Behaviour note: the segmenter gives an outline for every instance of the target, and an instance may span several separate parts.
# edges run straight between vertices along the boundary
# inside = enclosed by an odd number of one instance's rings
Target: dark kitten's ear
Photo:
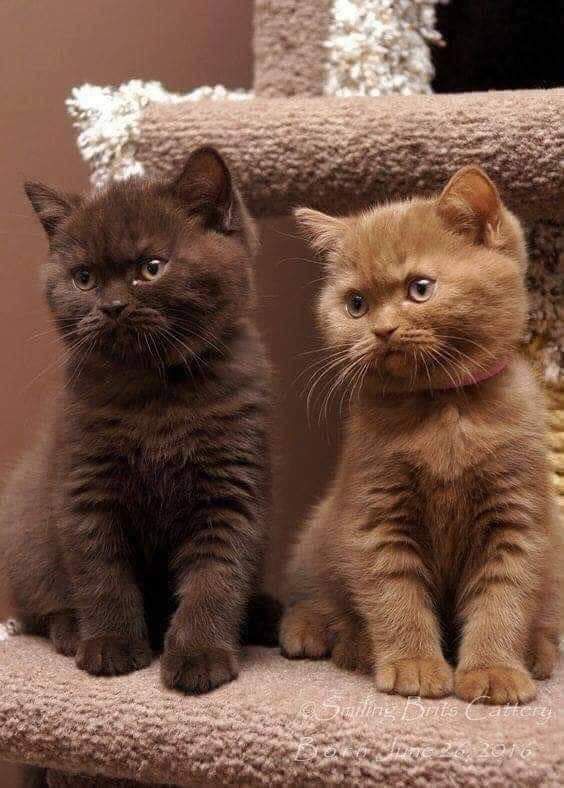
[[[205,146],[198,149],[189,156],[180,174],[172,183],[172,188],[175,194],[184,204],[190,212],[196,212],[203,215],[208,226],[223,232],[228,232],[233,229],[234,219],[234,197],[232,180],[230,172],[225,162],[219,153],[212,147]]]
[[[39,182],[25,182],[24,187],[25,191],[48,236],[51,237],[62,220],[68,217],[76,206],[80,203],[80,197],[73,195],[69,195],[58,191]]]
[[[459,170],[451,179],[440,196],[438,202],[438,211],[443,220],[455,231],[467,236],[473,242],[494,245],[498,234],[502,208],[502,204],[496,187],[481,168],[473,164]]]
[[[338,217],[333,217],[316,210],[307,208],[298,208],[294,210],[294,215],[298,223],[303,229],[312,247],[318,252],[323,253],[332,251],[338,246],[343,236],[346,226],[346,220]]]

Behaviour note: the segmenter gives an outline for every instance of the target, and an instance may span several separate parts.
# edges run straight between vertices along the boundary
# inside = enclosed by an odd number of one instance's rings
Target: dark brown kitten
[[[120,674],[148,665],[166,630],[161,675],[166,686],[190,692],[205,692],[237,676],[240,631],[256,632],[256,622],[245,622],[245,613],[259,579],[270,490],[269,447],[269,366],[250,314],[254,299],[251,263],[256,247],[255,230],[223,160],[212,148],[196,150],[177,179],[168,183],[134,178],[81,198],[62,194],[37,183],[26,184],[26,191],[49,237],[49,255],[43,273],[47,300],[66,348],[65,384],[53,409],[52,422],[33,452],[21,463],[8,484],[1,517],[2,548],[19,615],[28,631],[48,635],[59,652],[76,656],[77,666],[93,674]]]

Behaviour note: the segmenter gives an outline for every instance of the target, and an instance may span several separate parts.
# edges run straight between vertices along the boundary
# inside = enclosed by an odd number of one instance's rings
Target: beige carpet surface
[[[0,760],[19,760],[77,773],[111,775],[115,778],[182,785],[207,782],[216,785],[429,785],[438,786],[555,786],[564,784],[564,664],[555,678],[540,685],[537,699],[525,707],[470,706],[453,698],[442,701],[407,700],[376,693],[369,678],[340,672],[327,662],[289,662],[270,649],[249,649],[238,680],[204,697],[185,697],[161,688],[157,663],[142,671],[120,678],[93,678],[77,670],[72,660],[55,654],[45,640],[15,635],[0,644]]]

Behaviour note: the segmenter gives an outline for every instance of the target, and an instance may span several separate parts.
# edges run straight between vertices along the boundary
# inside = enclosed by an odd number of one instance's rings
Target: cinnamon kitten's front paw
[[[510,704],[525,703],[533,699],[537,693],[535,683],[525,670],[504,666],[491,666],[483,668],[467,670],[458,669],[455,674],[455,694],[460,698],[469,702],[480,702],[490,704]]]
[[[161,660],[161,675],[164,685],[170,689],[176,689],[186,693],[199,694],[208,692],[236,678],[239,670],[236,651],[222,648],[212,648],[189,651],[185,651],[166,645]]]
[[[143,640],[133,640],[111,636],[86,639],[79,642],[76,658],[76,663],[79,668],[95,675],[116,675],[125,674],[148,666],[152,660],[152,654],[149,644]]]
[[[377,687],[381,692],[395,693],[405,696],[415,696],[431,698],[439,698],[451,694],[453,684],[452,669],[443,658],[412,658],[386,662],[378,666],[375,677]]]

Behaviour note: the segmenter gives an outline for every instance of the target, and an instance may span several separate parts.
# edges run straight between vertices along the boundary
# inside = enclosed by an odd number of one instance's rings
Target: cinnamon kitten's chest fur
[[[469,391],[443,392],[427,397],[412,397],[361,403],[351,418],[349,435],[337,486],[338,494],[351,499],[353,507],[373,510],[375,523],[394,507],[394,488],[398,490],[396,515],[410,521],[414,536],[418,541],[439,596],[463,583],[475,557],[484,549],[484,508],[491,509],[491,492],[501,483],[505,492],[513,488],[507,467],[523,465],[523,451],[527,452],[530,472],[538,471],[537,488],[541,496],[545,492],[546,464],[544,457],[544,430],[542,404],[531,375],[524,362],[516,360],[512,367],[497,378]],[[359,477],[365,483],[359,492]],[[528,499],[527,506],[538,505]]]

